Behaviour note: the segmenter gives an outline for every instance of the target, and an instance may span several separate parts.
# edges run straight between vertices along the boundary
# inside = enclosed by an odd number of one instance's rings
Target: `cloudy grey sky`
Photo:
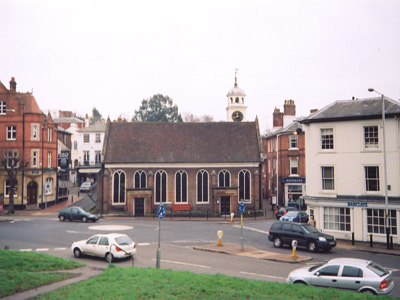
[[[215,121],[226,120],[227,93],[234,83],[234,70],[238,68],[238,85],[246,92],[247,118],[252,121],[258,115],[262,132],[272,127],[272,114],[274,107],[282,108],[285,99],[295,99],[298,117],[307,115],[310,109],[323,107],[336,100],[345,100],[353,97],[364,98],[374,96],[366,90],[371,87],[396,100],[400,99],[400,0],[285,1],[224,0],[174,1],[163,0],[131,1],[72,0],[64,1],[0,0],[0,81],[7,86],[12,76],[16,78],[18,91],[33,93],[41,108],[71,110],[81,115],[90,114],[95,106],[104,117],[115,119],[120,115],[131,118],[143,99],[158,93],[170,96],[182,114],[189,112],[199,116],[212,115]]]

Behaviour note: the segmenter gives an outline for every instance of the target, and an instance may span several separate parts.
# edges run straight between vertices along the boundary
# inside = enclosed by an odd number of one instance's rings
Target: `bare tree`
[[[193,113],[185,113],[184,116],[184,122],[213,122],[213,116],[208,115],[204,115],[200,117],[195,116]]]
[[[8,214],[13,214],[14,212],[14,195],[17,184],[17,175],[19,170],[22,170],[29,164],[22,161],[16,156],[15,152],[8,150],[6,150],[1,160],[1,164],[6,171],[9,179],[9,197]]]

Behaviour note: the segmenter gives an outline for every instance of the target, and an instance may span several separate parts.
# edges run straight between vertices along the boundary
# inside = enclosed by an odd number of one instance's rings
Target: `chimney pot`
[[[17,84],[14,77],[11,77],[11,79],[9,83],[10,85],[10,91],[14,91],[15,93],[16,89],[16,86]]]

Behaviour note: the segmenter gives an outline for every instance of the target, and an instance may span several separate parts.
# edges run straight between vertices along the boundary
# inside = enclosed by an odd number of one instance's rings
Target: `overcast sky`
[[[272,114],[275,107],[282,108],[285,99],[294,99],[297,109],[297,116],[307,116],[311,108],[322,108],[334,101],[375,96],[366,89],[372,87],[393,99],[400,100],[400,0],[287,1],[215,0],[150,1],[118,1],[72,0],[64,1],[0,0],[0,80],[8,89],[11,76],[16,78],[18,92],[32,91],[41,109],[72,110],[79,115],[90,114],[95,106],[105,118],[115,119],[120,115],[130,119],[143,101],[158,93],[170,96],[179,108],[180,114],[191,113],[198,116],[212,115],[215,121],[226,121],[227,92],[234,86],[234,72],[238,68],[238,85],[246,92],[247,119],[252,122],[258,114],[262,133],[268,128],[272,128]]]

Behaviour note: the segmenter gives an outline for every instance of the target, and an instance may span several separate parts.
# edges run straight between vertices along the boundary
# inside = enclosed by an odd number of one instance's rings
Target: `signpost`
[[[241,238],[240,236],[241,244],[241,250],[244,251],[244,247],[243,234],[243,215],[245,211],[245,205],[242,200],[242,202],[239,205],[239,209],[241,216]]]
[[[161,227],[161,220],[165,218],[166,212],[165,206],[164,206],[162,202],[157,211],[157,215],[159,219],[159,228],[158,241],[158,245],[156,263],[156,268],[160,269],[160,264],[161,250],[160,245]]]

